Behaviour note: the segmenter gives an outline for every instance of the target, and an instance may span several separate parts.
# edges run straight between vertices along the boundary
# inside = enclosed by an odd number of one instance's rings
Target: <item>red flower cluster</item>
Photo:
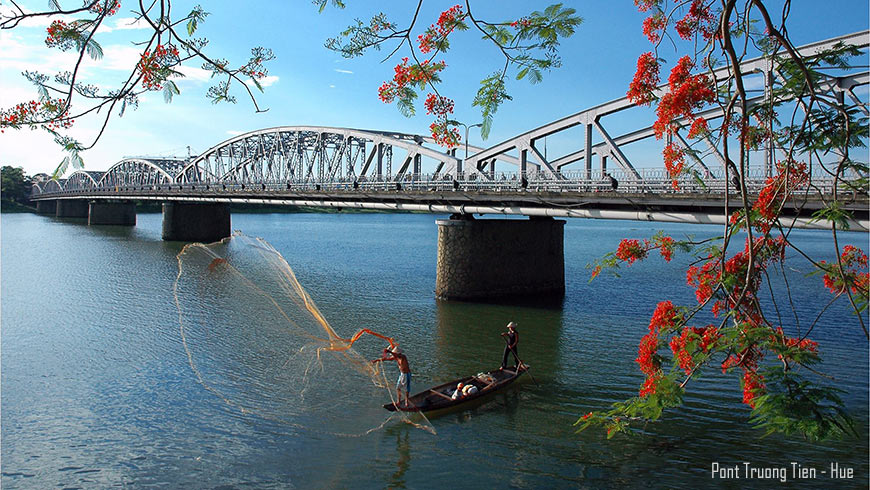
[[[753,270],[747,274],[747,268],[749,260],[749,240],[747,239],[744,251],[739,252],[725,262],[724,267],[726,277],[732,277],[735,281],[727,281],[722,277],[720,267],[722,258],[709,255],[701,267],[693,266],[689,267],[686,276],[688,285],[694,287],[697,301],[701,304],[709,300],[713,295],[714,290],[722,283],[728,282],[734,286],[729,291],[725,291],[727,302],[723,304],[717,301],[712,306],[714,315],[718,316],[723,307],[734,308],[741,306],[747,309],[746,315],[750,320],[756,317],[752,300],[760,285],[761,273],[767,266],[769,262],[776,262],[784,257],[786,243],[783,237],[773,239],[766,236],[756,238],[753,244],[753,253],[755,258]],[[738,306],[737,301],[746,283],[748,275],[749,286],[742,300]]]
[[[627,96],[630,101],[637,105],[648,105],[656,100],[655,90],[659,83],[659,62],[651,51],[643,54],[638,58],[637,69],[628,91]]]
[[[47,36],[45,40],[46,47],[59,47],[63,50],[68,49],[71,45],[71,40],[66,38],[66,33],[71,30],[71,26],[61,20],[56,20],[51,23],[47,29]]]
[[[666,262],[670,262],[672,258],[673,253],[675,244],[673,238],[666,236],[658,236],[654,238],[654,242],[659,248],[662,256]]]
[[[696,138],[701,136],[709,132],[706,119],[702,117],[697,117],[693,122],[688,133],[688,138]]]
[[[166,76],[164,70],[178,62],[179,52],[175,46],[158,44],[152,54],[149,49],[144,51],[136,68],[142,73],[142,83],[143,87],[149,90],[162,90],[162,82],[166,80]]]
[[[842,294],[848,286],[852,293],[858,295],[865,300],[870,294],[870,277],[867,272],[868,264],[868,257],[862,250],[850,245],[845,245],[840,257],[843,269],[843,274],[839,274],[839,269],[834,265],[830,266],[824,261],[820,261],[821,266],[826,272],[823,277],[824,285],[834,294]]]
[[[44,101],[31,101],[24,103],[20,103],[8,110],[0,111],[0,128],[10,127],[18,128],[22,125],[29,125],[42,124],[47,128],[54,131],[71,127],[75,121],[68,117],[70,107],[65,107],[65,99],[51,99]],[[5,129],[0,129],[0,132],[5,132]]]
[[[696,288],[696,298],[699,304],[706,302],[712,296],[714,288],[717,286],[720,278],[719,269],[719,260],[714,260],[712,256],[708,256],[708,258],[700,268],[696,266],[690,266],[687,271],[686,278],[688,285]]]
[[[711,324],[703,328],[697,327],[684,327],[680,336],[673,336],[669,344],[671,349],[678,361],[681,369],[683,369],[687,375],[690,374],[695,365],[692,354],[688,349],[691,342],[697,342],[697,349],[701,352],[707,352],[714,347],[716,343],[721,336],[718,332],[718,329]]]
[[[783,330],[781,327],[777,327],[774,334],[771,335],[771,340],[790,348],[796,348],[803,351],[806,351],[817,354],[818,352],[818,343],[807,338],[802,339],[794,337],[789,337],[785,335]],[[778,355],[779,359],[783,359],[783,355]]]
[[[454,148],[458,146],[461,140],[458,128],[449,126],[446,121],[435,121],[430,126],[430,130],[433,138],[437,144],[450,148]]]
[[[754,369],[744,371],[743,382],[743,402],[753,408],[755,408],[755,402],[754,400],[764,392],[764,380],[762,376],[757,373]]]
[[[89,10],[93,13],[101,14],[106,11],[106,16],[110,16],[115,14],[120,9],[121,5],[121,0],[103,0],[100,2],[98,2],[91,6]]]
[[[424,103],[427,113],[436,115],[436,121],[430,125],[430,129],[433,139],[439,144],[451,148],[457,147],[461,139],[457,127],[451,127],[448,123],[448,114],[453,113],[454,107],[454,100],[433,93],[429,93]]]
[[[634,0],[634,2],[639,11],[644,12],[656,7],[660,4],[660,0]]]
[[[650,332],[657,332],[661,330],[665,330],[672,329],[676,323],[680,319],[680,315],[670,301],[664,301],[659,303],[658,304],[650,321],[649,328]]]
[[[763,357],[756,347],[746,347],[737,355],[731,355],[722,363],[721,368],[724,375],[730,368],[739,367],[744,371],[742,382],[743,388],[743,402],[753,408],[755,408],[755,404],[754,400],[759,396],[764,393],[765,386],[763,377],[757,373],[758,361]]]
[[[620,243],[616,252],[615,255],[618,259],[625,261],[630,265],[637,260],[643,260],[647,255],[648,250],[647,250],[646,246],[641,246],[639,241],[634,239],[623,239]]]
[[[672,70],[668,80],[669,92],[663,95],[657,110],[658,118],[653,127],[657,138],[661,139],[665,134],[670,134],[678,128],[676,121],[681,117],[691,120],[693,125],[695,120],[694,112],[705,104],[713,101],[715,96],[707,76],[703,74],[691,75],[691,71],[694,65],[689,56],[683,56]]]
[[[623,239],[614,254],[616,258],[622,261],[627,262],[629,266],[638,260],[642,260],[646,258],[650,250],[658,248],[665,261],[671,261],[676,242],[671,237],[660,235],[655,235],[652,241],[645,239],[642,243],[638,240],[632,239]],[[593,278],[599,274],[602,266],[597,266],[593,273]]]
[[[531,26],[532,24],[531,20],[527,18],[524,17],[511,22],[510,26],[514,28],[525,28]]]
[[[641,370],[647,377],[638,395],[642,397],[655,393],[659,382],[662,377],[661,365],[656,353],[659,347],[659,332],[673,329],[676,323],[681,317],[670,301],[665,301],[658,304],[649,324],[649,333],[642,337],[638,350],[638,356],[635,360],[638,364]]]
[[[653,15],[645,19],[643,23],[643,32],[650,42],[654,44],[658,42],[661,38],[662,31],[666,26],[666,17],[660,12],[658,12]]]
[[[257,79],[261,79],[267,76],[268,72],[266,68],[263,65],[263,59],[260,57],[255,57],[250,60],[245,66],[240,67],[239,71],[244,74],[252,78]]]
[[[695,66],[688,56],[683,56],[672,70],[669,79],[669,91],[663,95],[657,108],[657,121],[652,125],[657,139],[661,139],[666,135],[673,135],[680,126],[677,120],[684,118],[691,121],[690,135],[697,136],[706,130],[706,121],[695,116],[694,112],[705,104],[713,101],[715,95],[705,74],[691,75],[691,69]],[[678,188],[677,178],[684,169],[684,152],[673,143],[668,143],[663,152],[664,164],[671,178],[674,189]],[[628,96],[632,98],[632,90]],[[639,58],[639,67],[642,62]]]
[[[421,64],[408,65],[409,58],[405,57],[400,64],[396,65],[394,69],[395,74],[392,81],[384,82],[379,88],[379,98],[385,103],[392,103],[397,96],[401,98],[401,93],[407,84],[422,84],[430,81],[442,70],[447,66],[445,62],[431,63],[426,59]]]
[[[438,95],[433,93],[429,93],[424,103],[426,109],[428,114],[445,115],[453,112],[454,108],[454,102],[452,99]]]
[[[663,159],[666,171],[671,179],[671,185],[674,190],[679,190],[679,185],[678,178],[682,173],[685,165],[684,152],[676,143],[668,143],[663,150]]]
[[[717,24],[716,18],[711,12],[708,6],[704,4],[704,0],[693,0],[687,13],[684,18],[676,22],[675,28],[678,34],[682,39],[689,40],[697,33],[701,34],[704,40],[708,41],[712,39],[716,31]]]
[[[658,337],[656,333],[650,333],[645,335],[641,339],[638,350],[638,356],[635,360],[638,364],[642,372],[646,375],[646,379],[643,385],[639,391],[639,396],[642,397],[655,393],[658,382],[662,375],[660,363],[656,355],[659,345]]]
[[[436,23],[431,25],[424,33],[418,36],[419,47],[422,54],[426,54],[437,47],[455,28],[457,24],[464,18],[461,5],[456,5],[441,13]]]
[[[768,178],[763,189],[759,193],[758,198],[752,208],[759,213],[761,218],[756,225],[759,230],[765,233],[769,232],[772,226],[776,221],[783,203],[790,198],[794,190],[806,184],[809,180],[806,164],[793,162],[778,162],[778,172],[776,176]]]

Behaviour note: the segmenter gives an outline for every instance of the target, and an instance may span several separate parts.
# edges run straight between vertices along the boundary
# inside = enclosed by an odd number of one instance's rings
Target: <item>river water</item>
[[[747,423],[749,410],[742,402],[737,374],[712,373],[690,387],[684,408],[647,427],[650,436],[607,440],[599,429],[575,434],[571,425],[579,416],[636,394],[642,376],[633,360],[655,303],[664,299],[690,305],[695,295],[685,284],[684,264],[666,264],[657,257],[623,270],[621,279],[603,276],[590,284],[585,264],[615,248],[622,237],[644,238],[661,229],[675,236],[708,237],[719,229],[702,226],[569,219],[565,229],[566,297],[560,305],[479,304],[436,301],[433,296],[437,240],[436,216],[413,214],[234,214],[233,228],[265,239],[281,252],[335,330],[347,336],[365,325],[400,339],[413,364],[415,389],[498,366],[504,326],[510,320],[519,323],[521,353],[539,384],[526,377],[485,405],[431,420],[436,436],[398,421],[363,437],[341,437],[297,428],[233,409],[197,382],[182,346],[172,290],[181,243],[162,242],[160,214],[139,214],[136,228],[100,227],[28,214],[3,214],[2,225],[2,488],[102,488],[112,486],[187,488],[437,488],[445,485],[474,488],[644,487],[691,488],[724,483],[731,486],[783,486],[779,480],[712,480],[711,464],[741,465],[746,462],[757,468],[789,468],[788,485],[826,488],[834,483],[827,474],[832,462],[854,470],[854,479],[835,482],[848,488],[868,486],[868,343],[842,302],[829,309],[813,332],[825,361],[821,368],[835,379],[863,437],[852,440],[816,443],[774,435],[766,438]],[[789,277],[794,305],[801,314],[814,316],[829,299],[819,277],[805,278],[806,265],[794,259]],[[793,238],[808,251],[825,257],[829,233],[795,230]],[[817,469],[817,478],[793,481],[790,463]],[[846,233],[842,242],[867,247],[867,234]],[[245,303],[245,291],[229,298],[226,308]],[[346,416],[353,421],[355,407],[350,405]]]

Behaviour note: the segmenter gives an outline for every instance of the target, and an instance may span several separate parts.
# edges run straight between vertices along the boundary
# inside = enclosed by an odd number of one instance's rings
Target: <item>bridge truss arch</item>
[[[443,176],[454,175],[461,162],[453,155],[425,146],[427,139],[421,136],[399,133],[340,128],[309,126],[283,126],[254,131],[226,140],[207,150],[184,167],[175,178],[176,182],[183,184],[216,184],[257,183],[267,186],[329,182],[394,181],[411,178],[422,173],[424,159],[428,160],[435,173]]]
[[[515,165],[515,169],[534,180],[554,182],[567,179],[572,180],[598,181],[612,175],[622,182],[656,181],[669,179],[661,163],[652,168],[639,168],[628,155],[628,145],[655,137],[652,126],[638,128],[636,123],[626,128],[625,121],[618,121],[611,127],[608,117],[637,107],[626,96],[579,112],[526,132],[485,149],[476,150],[463,163],[465,172],[496,176],[495,161],[499,160]],[[691,149],[687,153],[695,165],[696,174],[682,177],[691,185],[697,178],[713,185],[724,176],[723,169],[729,157],[722,155],[709,138],[690,143],[686,135],[688,128],[684,123],[683,132],[678,131],[672,142],[685,149]],[[838,100],[869,116],[868,104],[857,96],[854,88],[870,84],[870,72],[854,70],[825,77],[819,81],[819,87]],[[765,58],[755,58],[741,63],[741,70],[755,79],[750,82],[759,86],[758,95],[750,99],[750,104],[764,103],[774,84],[781,83],[782,73]],[[868,30],[802,46],[798,50],[801,55],[812,55],[841,43],[854,46],[866,51],[870,42]],[[759,150],[761,158],[748,177],[762,180],[771,173],[777,148],[770,147]],[[558,156],[548,156],[541,143],[551,136],[574,142],[574,150]],[[716,106],[697,115],[709,120],[722,117],[722,110]],[[713,73],[719,81],[728,77],[727,68],[720,68]],[[667,85],[661,85],[656,92],[660,96],[665,92]],[[579,126],[579,135],[568,131]],[[582,167],[568,167],[582,162]],[[593,168],[593,157],[598,162]]]
[[[91,171],[77,170],[67,178],[64,187],[65,192],[83,191],[95,189],[98,187],[98,183],[105,173],[102,171]]]
[[[63,192],[65,187],[66,179],[52,179],[42,184],[41,189],[42,193],[58,193]]]
[[[188,161],[184,159],[156,158],[142,158],[134,157],[123,159],[105,171],[97,182],[97,187],[103,189],[111,189],[149,187],[172,183],[174,178]]]

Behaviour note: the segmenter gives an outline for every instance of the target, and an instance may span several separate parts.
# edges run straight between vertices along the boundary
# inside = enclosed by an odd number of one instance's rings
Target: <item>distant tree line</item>
[[[13,167],[7,165],[0,169],[2,184],[0,188],[0,206],[2,206],[2,211],[7,211],[15,209],[19,209],[23,206],[31,207],[29,196],[31,191],[32,183],[31,177],[26,175],[22,167]]]

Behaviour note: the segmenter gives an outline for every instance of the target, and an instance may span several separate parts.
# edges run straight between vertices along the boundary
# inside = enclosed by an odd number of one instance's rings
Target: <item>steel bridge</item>
[[[104,171],[76,171],[66,179],[36,181],[32,189],[33,201],[85,200],[110,202],[128,200],[201,203],[246,203],[419,211],[466,214],[507,214],[533,216],[604,218],[705,223],[724,223],[724,193],[735,190],[723,177],[729,161],[708,138],[691,144],[678,132],[673,141],[689,150],[693,170],[680,177],[677,191],[663,167],[649,168],[634,164],[660,152],[662,143],[655,141],[648,109],[638,108],[625,97],[576,113],[484,149],[467,145],[465,158],[457,157],[457,150],[443,151],[429,137],[394,132],[313,126],[284,126],[254,131],[223,141],[192,159],[127,157]],[[810,160],[812,191],[789,203],[790,223],[800,227],[829,226],[811,221],[809,215],[823,206],[823,195],[833,192],[834,178],[825,163]],[[865,97],[870,75],[866,70],[838,71],[818,84],[844,106],[870,115]],[[769,60],[760,58],[742,63],[748,86],[755,88],[751,104],[767,101],[780,72]],[[772,172],[779,149],[769,146],[753,153],[744,177],[751,192],[758,192]],[[867,50],[870,34],[866,31],[800,47],[803,56],[844,43]],[[856,214],[852,229],[869,230],[867,192],[846,195],[847,207]],[[572,149],[561,155],[548,156],[547,139],[565,142]],[[701,114],[709,120],[723,117],[716,107]],[[636,120],[649,120],[651,125],[638,128]],[[630,123],[620,116],[631,111]],[[644,148],[631,154],[637,143]],[[715,76],[726,77],[723,68]],[[862,177],[851,173],[846,179]]]

